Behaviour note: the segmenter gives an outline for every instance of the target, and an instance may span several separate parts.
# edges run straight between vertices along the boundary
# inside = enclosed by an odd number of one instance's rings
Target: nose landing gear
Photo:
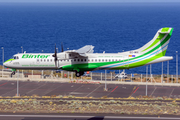
[[[13,74],[14,75],[15,75],[15,71],[14,71],[11,73],[11,78]]]
[[[11,78],[13,74],[14,76],[16,72],[16,69],[12,69]]]
[[[85,73],[82,71],[78,71],[80,72],[75,71],[76,78],[77,77],[79,77],[83,75]]]

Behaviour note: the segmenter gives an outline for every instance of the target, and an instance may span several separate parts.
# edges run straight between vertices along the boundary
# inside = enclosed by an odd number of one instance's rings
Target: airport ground
[[[68,96],[85,97],[102,98],[100,97],[121,98],[135,97],[134,98],[141,96],[146,96],[146,83],[130,82],[107,81],[107,82],[102,81],[82,80],[72,80],[66,79],[54,80],[48,81],[46,78],[46,81],[42,80],[41,80],[40,80],[18,79],[18,89],[20,96]],[[152,97],[157,97],[176,98],[180,98],[180,95],[179,91],[180,89],[179,84],[170,84],[165,83],[161,84],[155,83],[157,84],[151,83],[147,83],[147,96]],[[15,96],[17,93],[17,79],[5,79],[5,78],[0,80],[0,96],[4,97],[9,96]],[[105,89],[105,85],[107,89],[106,91]]]
[[[180,114],[180,107],[179,109],[180,102],[179,83],[157,83],[149,81],[147,83],[147,97],[146,94],[146,82],[122,81],[112,80],[110,79],[105,82],[102,78],[102,80],[81,79],[60,78],[42,79],[16,78],[7,78],[0,78],[0,104],[1,118],[8,119],[14,118],[21,119],[46,119],[43,114],[50,115],[47,119],[52,117],[52,119],[66,119],[70,120],[73,119],[80,120],[84,119],[97,120],[120,119],[148,119],[152,116],[152,119],[157,119],[161,118],[166,117],[166,119],[177,119]],[[17,97],[17,79],[19,84],[18,90],[20,97]],[[107,90],[105,90],[105,83],[106,83]],[[21,115],[16,117],[12,115]],[[100,78],[95,76],[94,76],[94,78]]]
[[[105,83],[98,84],[97,82],[93,83],[80,83],[62,82],[32,81],[19,81],[19,93],[20,97],[16,97],[17,91],[17,81],[1,80],[0,83],[0,97],[1,95],[0,104],[0,109],[1,113],[45,113],[49,114],[54,113],[70,113],[72,114],[79,113],[110,114],[117,114],[122,115],[126,114],[143,115],[180,115],[180,109],[179,107],[180,101],[179,97],[180,95],[178,86],[166,86],[148,85],[148,96],[145,96],[146,85],[120,84],[107,84],[108,91],[104,90]]]

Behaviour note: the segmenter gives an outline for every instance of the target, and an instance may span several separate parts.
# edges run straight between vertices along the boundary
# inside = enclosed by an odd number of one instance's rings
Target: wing
[[[93,48],[95,47],[91,45],[87,45],[77,50],[76,51],[76,52],[81,53],[93,53],[94,52]]]
[[[77,50],[69,51],[68,52],[68,53],[72,53],[71,54],[76,56],[77,55],[84,57],[88,57],[86,55],[86,53],[93,53],[94,52],[93,48],[95,47],[91,45],[87,45]]]

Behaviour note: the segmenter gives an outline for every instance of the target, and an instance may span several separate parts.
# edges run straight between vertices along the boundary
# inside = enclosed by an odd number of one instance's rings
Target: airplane
[[[94,52],[93,48],[95,47],[91,45],[87,45],[77,50],[71,50],[63,51],[63,47],[61,52],[57,53],[55,44],[55,52],[53,53],[26,53],[26,52],[13,55],[13,58],[10,59],[4,62],[3,65],[8,68],[12,68],[12,75],[14,75],[17,68],[18,69],[22,69],[43,70],[48,69],[50,70],[55,69],[55,70],[59,69],[67,71],[71,71],[75,72],[76,77],[79,77],[83,75],[85,71],[104,70],[113,70],[128,69],[142,66],[161,62],[166,61],[172,60],[174,58],[171,56],[165,56],[166,52],[173,30],[173,28],[167,27],[158,30],[153,39],[143,46],[141,48],[129,51],[124,52],[112,53],[92,53]]]

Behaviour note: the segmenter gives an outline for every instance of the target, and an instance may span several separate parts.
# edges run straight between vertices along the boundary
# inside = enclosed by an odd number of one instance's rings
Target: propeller
[[[57,60],[58,60],[57,56],[56,43],[55,44],[55,51],[53,55],[52,55],[54,58],[56,68],[57,66]],[[63,47],[63,43],[61,41],[61,52],[64,52]]]
[[[52,56],[54,57],[55,65],[57,68],[57,61],[56,63],[57,59],[57,54],[56,47],[56,43],[55,45],[55,52]]]

